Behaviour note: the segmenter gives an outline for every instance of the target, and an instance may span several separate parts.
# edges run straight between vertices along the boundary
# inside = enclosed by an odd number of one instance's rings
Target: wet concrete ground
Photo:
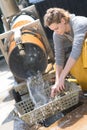
[[[6,129],[15,130],[34,130],[32,129],[25,123],[19,118],[14,114],[14,113],[15,105],[14,107],[15,101],[12,95],[12,89],[15,84],[15,81],[11,72],[9,69],[9,68],[4,59],[3,59],[1,60],[0,61],[0,130],[8,130]]]
[[[12,87],[14,83],[14,79],[11,72],[10,71],[7,64],[6,63],[4,59],[3,59],[1,60],[0,61],[0,125],[1,125],[5,123],[10,113],[14,108],[14,101],[12,97],[10,95],[10,93],[9,93],[12,88]]]

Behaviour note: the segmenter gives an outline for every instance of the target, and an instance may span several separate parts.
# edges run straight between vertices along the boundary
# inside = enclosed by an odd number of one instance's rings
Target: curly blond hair
[[[70,13],[67,11],[63,9],[59,8],[51,8],[47,10],[45,15],[44,16],[44,26],[50,27],[49,26],[53,23],[60,23],[62,18],[64,18],[66,23],[68,23],[70,19]]]

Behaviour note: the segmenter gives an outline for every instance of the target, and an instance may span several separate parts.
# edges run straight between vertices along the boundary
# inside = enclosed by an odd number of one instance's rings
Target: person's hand
[[[60,92],[65,89],[64,83],[65,79],[64,79],[61,77],[60,77],[58,82],[57,82],[52,86],[51,91],[51,97],[55,97],[56,96],[58,92]]]
[[[59,81],[57,87],[57,91],[59,92],[65,89],[65,84],[64,86],[65,79],[61,76],[60,75]]]
[[[57,86],[58,86],[56,82],[52,87],[51,90],[51,97],[55,97],[57,93]]]

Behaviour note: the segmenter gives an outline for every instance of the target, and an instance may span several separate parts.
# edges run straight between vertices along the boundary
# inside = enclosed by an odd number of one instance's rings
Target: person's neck
[[[68,22],[66,25],[66,33],[70,33],[71,29],[70,24]]]

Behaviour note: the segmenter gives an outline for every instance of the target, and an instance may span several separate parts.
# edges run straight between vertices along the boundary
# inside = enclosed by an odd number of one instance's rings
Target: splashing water
[[[43,79],[42,75],[39,71],[36,76],[29,77],[27,80],[27,85],[30,96],[31,99],[35,106],[35,108],[40,107],[42,105],[46,104],[48,101],[48,96],[47,98],[46,93],[44,87],[45,89],[45,83]]]

